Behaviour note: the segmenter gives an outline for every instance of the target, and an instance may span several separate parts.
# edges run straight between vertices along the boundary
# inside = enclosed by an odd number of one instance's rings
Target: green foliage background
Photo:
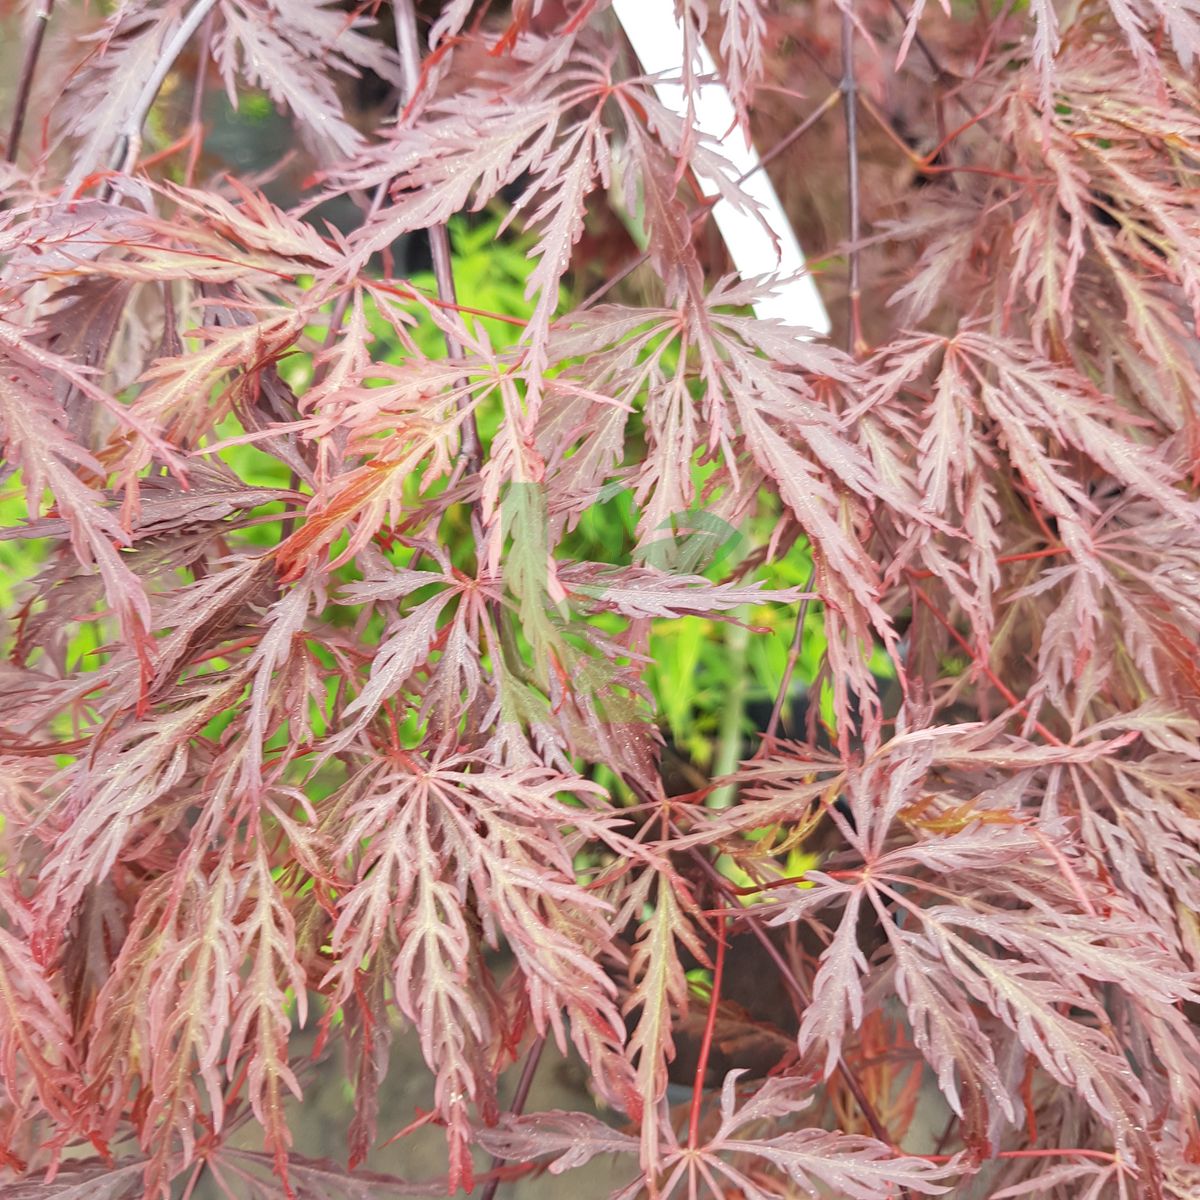
[[[755,731],[747,709],[771,704],[785,672],[795,613],[787,607],[764,605],[738,613],[741,625],[696,618],[655,621],[647,677],[662,729],[678,753],[706,775],[730,768]],[[524,290],[531,267],[528,238],[501,231],[502,215],[492,212],[471,223],[459,220],[452,225],[455,278],[462,306],[523,320],[533,312]],[[569,558],[620,564],[632,561],[636,521],[630,492],[625,488],[585,513],[563,549]],[[236,439],[244,432],[234,416],[228,416],[218,429],[221,446],[213,452],[246,483],[282,489],[290,486],[287,470],[279,461]],[[0,603],[10,610],[21,600],[22,584],[38,574],[49,544],[41,539],[0,540]],[[740,558],[768,541],[778,515],[768,504],[704,572],[716,581]],[[766,588],[804,587],[812,562],[802,541],[787,555],[773,559],[757,573]],[[824,651],[823,620],[818,604],[809,606],[795,684],[806,686],[813,680]],[[282,503],[261,508],[259,523],[230,533],[230,542],[268,547],[280,540]],[[282,373],[295,391],[301,394],[313,378],[314,358],[326,331],[313,327],[308,344],[286,361]],[[376,361],[399,364],[406,353],[381,315],[368,308]],[[15,527],[38,514],[27,514],[19,476],[12,476],[0,498],[0,526]],[[441,333],[416,302],[408,310],[416,321],[412,339],[423,353],[436,357],[444,352]],[[520,324],[470,314],[463,319],[480,326],[498,350],[513,344],[520,336]],[[102,652],[94,621],[82,621],[71,640],[72,664]],[[460,560],[471,554],[471,532],[466,525],[444,531],[452,558]],[[431,297],[437,290],[432,274],[416,274],[409,282]],[[482,409],[480,430],[487,439],[500,413]],[[340,623],[354,621],[356,610],[335,605],[328,615]],[[693,468],[698,491],[708,471],[698,462]],[[889,674],[887,659],[880,653],[874,666],[879,674]],[[822,696],[823,717],[831,722],[828,695]],[[346,566],[337,578],[353,578],[354,566]],[[747,637],[746,625],[761,632]]]

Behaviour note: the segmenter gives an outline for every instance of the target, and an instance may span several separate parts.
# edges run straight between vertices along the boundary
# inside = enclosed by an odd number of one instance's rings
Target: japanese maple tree
[[[0,251],[0,434],[28,577],[8,580],[0,724],[0,1197],[377,1197],[509,1188],[529,1174],[625,1155],[624,1197],[1193,1197],[1200,1194],[1200,11],[1198,0],[681,2],[685,117],[666,108],[598,0],[360,4],[313,0],[125,0],[117,6],[10,0]],[[708,44],[797,224],[836,328],[830,340],[751,314],[775,280],[730,275],[704,193],[751,208],[718,143],[695,127],[700,40]],[[662,634],[684,621],[768,641],[786,620],[772,711],[730,775],[664,770]],[[307,178],[296,196],[212,159],[204,106],[256,96],[290,115]],[[525,314],[479,311],[457,292],[448,221],[488,209],[527,240]],[[288,1124],[309,1083],[310,1030],[350,1091],[341,1163],[297,1151]],[[591,1091],[579,1111],[524,1111],[545,1043],[582,1060]],[[445,1131],[446,1171],[434,1180],[385,1176],[371,1157],[381,1142],[431,1123]],[[415,1037],[432,1080],[432,1112],[395,1111],[385,1096],[395,1038]],[[730,998],[735,973],[778,999],[770,1020]],[[366,79],[388,98],[383,116],[354,105]],[[436,287],[418,282],[412,248],[428,249]]]

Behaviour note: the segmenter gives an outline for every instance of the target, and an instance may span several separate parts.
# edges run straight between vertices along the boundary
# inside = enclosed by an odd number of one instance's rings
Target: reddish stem
[[[786,699],[803,644],[803,634],[811,597],[806,595],[799,607],[787,661],[767,727],[762,745],[764,749],[774,741],[779,725]],[[815,574],[815,568],[811,568],[804,589],[806,593],[811,591]]]
[[[527,1055],[514,1096],[509,1108],[512,1115],[519,1116],[523,1110],[545,1045],[545,1036],[541,1035],[533,1042]],[[499,1156],[494,1155],[489,1172],[490,1177],[481,1196],[481,1200],[493,1200],[501,1179],[501,1171],[504,1160]]]
[[[699,1129],[705,1076],[713,1040],[723,977],[727,941],[722,917],[717,920],[717,945],[707,1017],[695,1072],[688,1128],[688,1146],[691,1151],[699,1147]]]
[[[1116,1153],[1073,1147],[1071,1148],[1049,1148],[1000,1151],[993,1156],[994,1159],[1009,1159],[1063,1157],[1077,1156],[1105,1161],[1119,1165],[1120,1160]],[[937,1163],[954,1161],[955,1155],[938,1154],[940,1155],[911,1155],[925,1161]]]
[[[753,913],[740,908],[736,915],[746,922],[750,930],[779,971],[780,978],[799,1004],[807,1007],[812,1001],[811,995],[762,928],[762,924]],[[854,1099],[877,1140],[896,1150],[894,1142],[871,1102],[862,1083],[844,1059],[839,1057],[837,1072]],[[689,855],[705,872],[719,890],[729,893],[733,888],[699,850],[693,848],[688,851]],[[912,1200],[908,1187],[901,1187],[901,1196],[906,1200]],[[680,831],[670,822],[667,827],[676,837]]]
[[[913,594],[923,602],[934,617],[981,670],[993,685],[1014,709],[1027,710],[1028,702],[1020,699],[995,673],[987,662],[978,655],[976,651],[937,607],[924,591],[913,583]],[[1051,745],[1064,746],[1062,740],[1038,720],[1033,719],[1033,726]]]
[[[1006,565],[1058,556],[1069,552],[1065,547],[1055,545],[1032,551],[1000,556],[995,560],[998,565]],[[910,579],[926,580],[937,577],[934,572],[927,570],[914,570],[908,572]]]

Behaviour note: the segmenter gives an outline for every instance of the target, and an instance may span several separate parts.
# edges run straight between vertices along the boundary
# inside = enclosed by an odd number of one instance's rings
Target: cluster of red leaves
[[[375,1197],[423,1188],[354,1168],[411,1114],[379,1113],[392,1035],[403,1024],[418,1036],[450,1152],[441,1191],[473,1186],[473,1148],[498,1156],[493,1180],[539,1164],[564,1172],[603,1152],[630,1156],[627,1197],[958,1196],[1187,1197],[1200,1188],[1200,505],[1199,7],[1194,0],[1035,1],[962,13],[867,0],[796,6],[777,19],[755,0],[682,4],[686,28],[719,51],[740,112],[801,124],[808,107],[766,82],[778,64],[818,88],[846,39],[847,74],[818,109],[859,165],[873,227],[826,267],[827,296],[844,305],[851,355],[744,314],[762,282],[712,278],[698,247],[697,179],[744,204],[717,148],[660,105],[599,4],[444,5],[419,48],[412,4],[396,0],[397,50],[370,33],[370,13],[320,0],[132,0],[107,19],[34,4],[0,212],[0,431],[30,519],[3,536],[47,539],[48,555],[9,626],[0,727],[0,1146],[9,1197],[166,1197],[208,1173],[229,1196]],[[644,668],[651,620],[722,615],[763,600],[820,609],[835,747],[768,736],[734,777],[739,801],[724,809],[665,795]],[[197,54],[198,86],[258,87],[287,109],[322,166],[318,193],[287,211],[227,177],[195,187],[196,144],[173,184],[141,153],[144,121],[184,54]],[[747,562],[724,581],[673,570],[670,551],[619,563],[572,560],[572,530],[618,489],[632,494],[642,549],[697,506],[728,524],[777,511],[771,555],[810,546],[814,597],[759,590]],[[535,239],[531,318],[514,347],[498,348],[456,308],[446,268],[444,222],[503,194]],[[740,1036],[720,993],[728,944],[756,938],[794,1017],[771,1078],[705,1086],[705,1055]],[[587,222],[615,174],[643,219],[654,293],[646,305],[587,302],[556,315]],[[324,1039],[342,1041],[354,1094],[348,1170],[292,1152],[285,1106],[302,1092],[293,1034],[314,1008]],[[501,1113],[496,1081],[548,1038],[580,1055],[604,1113]],[[690,1004],[687,968],[712,967],[691,1106],[671,1107],[667,1075]],[[396,119],[365,134],[344,114],[337,75],[367,69],[400,89]],[[443,287],[435,300],[391,274],[389,247],[428,229]],[[288,485],[241,479],[212,449],[231,417]],[[318,200],[360,198],[362,223],[340,235],[306,218]],[[867,663],[876,647],[892,656],[903,697],[892,714]],[[424,354],[411,333],[416,310],[444,332],[445,355]],[[788,848],[819,846],[821,869],[788,877]],[[15,144],[50,76],[42,138]],[[286,369],[323,327],[309,383]],[[403,359],[377,362],[370,331],[382,322]],[[869,174],[878,137],[907,171]],[[229,1139],[252,1119],[262,1150]]]

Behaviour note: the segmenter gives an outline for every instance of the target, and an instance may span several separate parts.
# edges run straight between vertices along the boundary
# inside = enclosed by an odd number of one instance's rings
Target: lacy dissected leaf
[[[767,33],[767,23],[763,7],[755,0],[724,0],[721,6],[721,13],[724,24],[721,33],[720,47],[727,85],[735,103],[742,112],[747,112],[757,84],[763,71],[763,51]]]
[[[60,370],[95,403],[103,393],[84,374],[53,355],[32,346],[0,318],[0,340],[8,351],[5,370],[0,376],[0,424],[7,458],[21,466],[28,513],[33,516],[40,512],[43,492],[48,488],[67,527],[74,552],[82,565],[95,567],[104,584],[105,593],[121,623],[124,634],[139,653],[146,671],[153,655],[147,634],[151,622],[148,601],[141,584],[116,549],[129,543],[129,536],[93,486],[80,477],[79,471],[102,481],[108,474],[88,449],[76,443],[66,434],[67,416],[55,397],[50,372]]]
[[[236,104],[239,79],[264,89],[272,99],[290,109],[299,123],[303,136],[312,144],[339,157],[349,156],[363,148],[362,136],[347,119],[331,70],[357,76],[364,67],[397,85],[401,79],[395,53],[361,31],[366,19],[349,15],[326,0],[302,4],[289,0],[220,0],[222,24],[214,38],[213,48],[231,103]]]
[[[650,617],[672,618],[687,614],[706,615],[729,611],[751,603],[791,603],[799,598],[795,591],[763,591],[758,583],[744,586],[714,584],[702,577],[681,576],[647,568],[612,569],[598,564],[579,564],[557,572],[559,581],[568,592],[588,602],[597,609],[613,611],[634,619]]]
[[[600,116],[613,86],[608,64],[593,55],[581,55],[549,74],[536,45],[523,45],[519,55],[500,64],[485,60],[476,78],[452,94],[432,100],[422,111],[420,123],[397,126],[390,142],[370,153],[370,167],[338,175],[338,187],[392,185],[393,202],[354,237],[354,253],[364,257],[390,246],[398,236],[445,222],[451,214],[469,207],[480,210],[504,187],[521,180],[522,190],[509,217],[529,209],[528,222],[541,235],[533,252],[539,259],[527,282],[527,295],[538,298],[524,336],[531,348],[531,390],[538,390],[547,361],[545,348],[548,326],[557,308],[559,283],[568,268],[572,249],[581,235],[587,197],[597,185],[608,186],[608,131]]]
[[[411,498],[411,480],[419,467],[425,487],[450,474],[460,446],[461,427],[477,404],[496,388],[512,387],[501,378],[501,364],[494,358],[465,367],[459,362],[428,360],[421,355],[401,368],[381,366],[370,369],[381,385],[345,387],[332,396],[317,389],[311,400],[318,411],[301,425],[307,438],[327,437],[334,428],[345,427],[354,431],[346,448],[362,462],[325,475],[308,506],[305,523],[277,549],[278,560],[284,580],[296,579],[310,562],[315,561],[345,533],[350,535],[345,547],[328,565],[333,570],[360,554],[385,525],[401,526],[404,506]]]
[[[54,109],[60,134],[75,139],[71,167],[64,184],[69,195],[97,169],[116,164],[108,161],[123,145],[130,113],[134,112],[169,40],[183,22],[188,7],[183,0],[173,0],[161,5],[137,2],[121,5],[100,28],[86,38],[91,47],[79,71],[67,79],[67,86]],[[103,94],[106,103],[95,103],[95,94]]]
[[[454,654],[454,643],[467,639],[469,645],[477,645],[479,614],[470,581],[430,571],[389,571],[385,577],[365,581],[347,593],[349,599],[374,603],[404,598],[430,584],[441,585],[441,590],[388,621],[365,687],[343,710],[343,718],[352,718],[335,738],[334,745],[347,743],[379,710],[382,704],[401,692],[419,667],[427,665],[436,644],[452,649],[451,659],[441,658],[436,669],[444,681],[440,684],[449,691],[446,711],[461,712],[464,689],[468,706],[480,681],[463,646]],[[442,629],[442,616],[457,599],[458,605],[448,627]],[[457,665],[469,674],[456,688],[453,674]]]
[[[319,268],[338,266],[340,259],[338,248],[309,224],[233,179],[230,184],[237,202],[218,193],[172,184],[161,185],[161,193],[174,207],[173,221],[143,219],[144,224],[172,244],[184,244],[192,261],[189,276],[195,277],[197,256],[207,253],[215,260],[224,260],[227,266],[266,273],[300,267]],[[168,275],[156,257],[161,247],[137,243],[132,248],[139,259],[154,267],[156,276]]]
[[[311,740],[312,731],[308,716],[310,705],[323,709],[327,697],[312,671],[313,661],[304,644],[304,632],[311,608],[321,604],[321,593],[313,580],[307,579],[286,590],[265,612],[262,636],[246,663],[246,671],[252,678],[246,722],[251,735],[239,750],[238,785],[253,795],[262,788],[265,747],[281,724],[288,721],[288,750],[298,758],[300,745]]]
[[[868,964],[858,942],[858,926],[862,895],[857,891],[848,891],[845,910],[832,941],[822,954],[815,979],[812,1000],[804,1012],[798,1037],[800,1050],[806,1053],[815,1043],[826,1046],[825,1074],[831,1073],[839,1058],[844,1030],[858,1029],[863,1017],[863,995],[861,977],[868,971]]]
[[[207,343],[191,354],[157,360],[140,378],[143,386],[130,411],[152,429],[161,430],[172,444],[193,448],[230,410],[233,392],[223,388],[215,404],[211,395],[215,386],[225,381],[231,372],[238,369],[256,373],[279,358],[293,343],[305,324],[304,314],[290,311],[273,315],[259,322],[224,330],[209,325],[188,334]],[[136,487],[136,475],[149,465],[152,447],[142,438],[125,451],[121,465],[128,488]]]
[[[726,1077],[720,1104],[721,1121],[712,1139],[692,1150],[678,1145],[668,1124],[663,1130],[670,1144],[663,1157],[662,1172],[640,1178],[617,1194],[622,1198],[638,1196],[650,1178],[658,1178],[656,1193],[666,1200],[678,1195],[719,1194],[719,1188],[731,1185],[755,1200],[769,1200],[787,1195],[792,1185],[805,1195],[816,1197],[829,1188],[856,1200],[872,1200],[900,1186],[924,1195],[944,1194],[948,1189],[939,1183],[948,1170],[917,1158],[897,1156],[887,1147],[873,1139],[813,1128],[756,1136],[764,1125],[790,1117],[810,1103],[791,1078],[769,1080],[739,1110],[735,1090],[740,1071]],[[483,1135],[484,1145],[505,1157],[524,1159],[551,1156],[550,1171],[556,1174],[584,1165],[600,1153],[636,1153],[638,1141],[582,1114],[551,1111],[509,1120],[507,1127]],[[763,1167],[773,1172],[773,1177],[763,1176]]]
[[[549,1157],[548,1170],[556,1175],[587,1164],[598,1155],[612,1153],[635,1154],[639,1148],[637,1139],[604,1123],[590,1114],[558,1111],[547,1111],[509,1120],[496,1128],[480,1132],[480,1143],[490,1152],[512,1161],[527,1161]]]
[[[681,3],[680,71],[644,77],[606,5],[336,5],[326,0],[131,0],[118,6],[10,4],[0,16],[15,84],[0,175],[0,416],[5,460],[0,748],[0,1191],[17,1196],[162,1197],[209,1187],[252,1200],[446,1194],[499,1154],[483,1188],[629,1156],[620,1200],[937,1194],[1182,1200],[1198,1190],[1200,904],[1200,423],[1197,0],[979,6],[860,0],[798,9],[743,0]],[[751,129],[846,354],[804,330],[751,315],[777,280],[729,278],[714,205],[762,221],[724,147]],[[429,1125],[448,1134],[449,1170],[412,1182],[372,1172],[381,1139]],[[341,1086],[355,1093],[312,1158],[294,1152],[284,1110]],[[549,1038],[583,1065],[576,1112],[537,1112]],[[701,38],[720,62],[738,128],[702,131]],[[432,1111],[397,1112],[393,1085],[402,1038],[424,1059]],[[250,160],[271,106],[289,110],[297,139]],[[297,1032],[318,1009],[317,1055]]]
[[[209,873],[188,862],[171,888],[159,886],[144,892],[111,975],[97,1001],[88,1070],[112,1129],[116,1126],[133,1085],[143,1094],[137,1133],[147,1155],[145,1178],[147,1194],[166,1195],[175,1173],[192,1160],[196,1149],[198,1115],[207,1109],[216,1128],[221,1128],[225,1104],[221,1067],[224,1038],[230,1019],[240,953],[234,920],[236,894],[228,852]]]
[[[1041,642],[1044,677],[1071,679],[1095,650],[1102,581],[1090,516],[1099,510],[1093,496],[1105,486],[1120,486],[1127,497],[1141,497],[1165,517],[1190,528],[1195,522],[1195,502],[1176,486],[1179,471],[1151,447],[1129,435],[1126,420],[1116,404],[1081,376],[1040,358],[1035,351],[962,330],[952,341],[917,337],[882,352],[872,402],[899,394],[941,354],[932,396],[919,414],[921,458],[911,492],[929,512],[959,528],[971,589],[956,581],[936,543],[923,550],[927,563],[947,579],[952,593],[971,616],[981,644],[990,638],[994,617],[993,596],[1002,579],[995,522],[1001,513],[1001,492],[992,481],[998,466],[997,451],[1001,449],[1031,495],[1055,517],[1065,550],[1080,564],[1071,608],[1061,610]],[[1071,451],[1092,463],[1096,479],[1083,479],[1067,469],[1061,455]],[[1043,573],[1036,586],[1046,587],[1055,579],[1052,568]]]
[[[803,1109],[809,1102],[795,1081],[784,1078],[767,1081],[750,1100],[738,1108],[735,1088],[740,1072],[731,1072],[724,1082],[721,1098],[721,1124],[704,1152],[721,1172],[738,1183],[746,1177],[724,1165],[718,1155],[742,1153],[768,1161],[808,1195],[818,1195],[817,1187],[833,1188],[846,1197],[869,1200],[888,1189],[908,1188],[921,1194],[936,1195],[950,1190],[938,1182],[948,1171],[921,1159],[899,1156],[876,1140],[817,1129],[804,1129],[764,1138],[751,1138],[743,1136],[760,1121],[777,1119]],[[772,1193],[751,1186],[749,1196],[768,1196]]]
[[[1041,335],[1056,328],[1071,332],[1074,308],[1093,309],[1097,270],[1110,276],[1136,329],[1147,332],[1156,298],[1166,298],[1162,282],[1140,279],[1139,270],[1153,255],[1157,279],[1176,284],[1195,321],[1200,289],[1195,263],[1197,228],[1192,208],[1182,201],[1171,163],[1160,174],[1143,172],[1146,145],[1166,135],[1182,146],[1194,145],[1198,134],[1193,83],[1172,71],[1163,84],[1166,112],[1159,112],[1145,105],[1144,76],[1132,69],[1113,74],[1110,63],[1097,54],[1077,54],[1069,59],[1057,83],[1066,100],[1048,113],[1032,110],[1026,97],[1014,97],[1007,115],[1021,165],[1048,173],[1038,187],[1021,198],[1029,207],[1013,227],[1015,262],[1011,287],[1021,286],[1032,306],[1032,327]],[[1147,337],[1147,349],[1155,351],[1157,338]],[[1077,285],[1084,293],[1077,301],[1074,292]]]
[[[50,938],[60,932],[88,885],[102,879],[129,845],[131,837],[155,805],[165,802],[185,777],[188,767],[189,741],[242,690],[236,678],[166,712],[141,720],[131,719],[96,746],[92,754],[68,768],[59,828],[45,862],[44,886],[39,896],[41,915]],[[151,825],[145,829],[151,844],[170,830]],[[144,843],[137,851],[144,853],[150,848]]]
[[[267,1149],[274,1154],[277,1171],[286,1186],[288,1178],[288,1152],[292,1141],[283,1110],[285,1091],[300,1099],[301,1089],[289,1061],[290,1008],[293,997],[299,1026],[304,1026],[307,1009],[306,980],[296,958],[294,922],[274,879],[261,839],[243,882],[250,910],[240,929],[239,959],[250,965],[245,979],[241,981],[233,1004],[226,1057],[228,1076],[234,1078],[244,1058],[248,1092],[254,1113],[265,1132]]]
[[[868,772],[851,772],[842,782],[855,823],[851,845],[833,873],[809,872],[809,888],[763,893],[779,921],[812,922],[821,911],[838,905],[842,915],[822,957],[800,1032],[801,1046],[824,1045],[828,1072],[842,1051],[845,1034],[861,1022],[864,1000],[861,976],[871,969],[859,945],[863,908],[874,909],[898,993],[907,1010],[915,1045],[937,1071],[941,1088],[970,1138],[985,1139],[993,1107],[1011,1122],[1020,1105],[995,1057],[991,1020],[1005,1025],[1050,1076],[1077,1091],[1142,1170],[1157,1170],[1154,1150],[1141,1127],[1150,1102],[1142,1081],[1124,1067],[1108,1015],[1107,988],[1118,989],[1151,1040],[1171,1041],[1164,1033],[1179,1002],[1194,994],[1194,978],[1165,947],[1146,943],[1153,927],[1133,907],[1104,894],[1084,857],[1058,832],[1041,832],[1010,805],[1023,794],[996,786],[965,809],[954,792],[928,794],[933,764],[993,761],[1030,787],[1039,762],[1102,760],[1127,744],[1123,739],[1041,750],[987,742],[982,727],[908,732],[896,738]],[[777,773],[781,806],[766,808],[778,820],[789,792],[797,818],[818,791],[792,793],[786,774]],[[1007,864],[1006,878],[999,882],[990,868],[999,854]],[[894,842],[896,821],[918,837]],[[1069,768],[1049,765],[1051,780]],[[1190,1044],[1194,1035],[1181,1028],[1177,1034]],[[980,1007],[991,1017],[981,1024]]]
[[[354,1091],[354,1115],[348,1130],[349,1166],[352,1171],[365,1161],[374,1143],[378,1127],[381,1087],[386,1077],[392,1038],[388,1009],[387,974],[382,957],[377,955],[372,963],[360,973],[343,1007],[353,1069],[351,1075]]]
[[[61,1164],[50,1181],[40,1178],[30,1178],[5,1184],[5,1194],[13,1200],[127,1200],[140,1188],[144,1163],[140,1160],[119,1160],[115,1163],[92,1159]]]
[[[393,962],[396,1003],[417,1026],[426,1060],[437,1073],[437,1101],[451,1140],[453,1180],[470,1181],[471,1102],[486,1116],[495,1112],[485,1055],[491,1040],[491,1016],[479,972],[478,938],[494,946],[502,934],[514,954],[531,1015],[539,1033],[550,1028],[565,1047],[564,1011],[571,1016],[570,1034],[580,1052],[595,1064],[623,1040],[624,1030],[610,997],[613,986],[596,959],[610,941],[600,902],[576,885],[560,828],[567,824],[603,835],[611,818],[587,810],[595,804],[585,786],[575,790],[584,807],[567,809],[556,797],[561,785],[549,771],[506,772],[451,758],[422,765],[407,755],[407,767],[385,763],[354,778],[333,809],[344,827],[339,853],[358,860],[356,881],[342,899],[332,942],[341,960],[331,973],[341,995],[347,994],[364,959],[386,953]],[[468,886],[479,924],[467,920]]]
[[[877,602],[879,586],[859,535],[863,500],[904,500],[880,475],[850,424],[825,397],[836,397],[854,379],[852,366],[832,349],[807,344],[784,326],[725,313],[722,307],[750,302],[755,290],[724,285],[706,297],[685,302],[686,331],[677,335],[679,317],[666,310],[646,310],[641,329],[627,311],[598,308],[564,320],[568,332],[554,344],[562,353],[588,356],[577,377],[589,391],[609,395],[622,405],[643,407],[649,447],[635,482],[643,539],[657,534],[693,505],[692,483],[687,465],[702,445],[723,464],[723,480],[734,494],[747,495],[761,481],[769,481],[810,539],[819,564],[819,590],[827,605],[832,643],[844,644],[847,651],[836,675],[839,711],[848,714],[848,690],[870,695],[874,684],[852,645],[872,639],[872,627],[890,639],[890,621]],[[668,350],[676,361],[667,370]]]
[[[1158,66],[1159,50],[1152,32],[1160,28],[1166,30],[1176,54],[1186,70],[1200,51],[1200,8],[1188,0],[1178,4],[1169,4],[1161,0],[1107,0],[1107,5],[1120,32],[1136,59],[1146,68]],[[1034,60],[1044,79],[1043,94],[1048,103],[1058,78],[1054,57],[1061,41],[1059,18],[1052,0],[1038,0],[1030,9],[1035,21]]]
[[[629,969],[632,988],[625,1007],[639,1015],[629,1043],[629,1054],[636,1059],[638,1089],[644,1104],[641,1128],[640,1153],[642,1168],[653,1175],[660,1169],[662,1132],[658,1107],[667,1085],[667,1066],[675,1055],[674,1024],[687,1010],[688,988],[680,955],[686,950],[703,962],[708,960],[684,898],[682,902],[667,874],[646,870],[626,903],[632,911],[641,905],[653,904],[653,911],[641,922],[638,939],[630,958]]]
[[[0,926],[0,1006],[3,1012],[3,1032],[0,1036],[0,1067],[7,1099],[15,1110],[30,1120],[43,1112],[55,1120],[68,1125],[74,1120],[72,1093],[78,1084],[71,1049],[71,1022],[42,965],[34,959],[27,940]],[[26,933],[27,920],[18,924],[17,933]]]

